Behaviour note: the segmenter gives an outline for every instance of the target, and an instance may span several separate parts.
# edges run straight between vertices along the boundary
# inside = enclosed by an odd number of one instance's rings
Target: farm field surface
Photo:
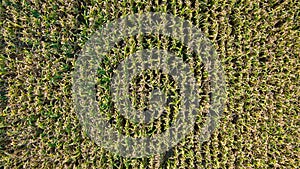
[[[0,4],[0,158],[0,168],[152,168],[298,168],[300,164],[300,36],[300,2],[293,0],[272,0],[268,1],[258,0],[205,0],[201,1],[181,0],[135,0],[110,1],[106,0],[85,0],[81,1],[63,0],[49,0],[44,2],[37,0],[2,0]],[[201,128],[205,122],[211,97],[210,90],[210,82],[205,67],[194,53],[190,53],[184,44],[175,39],[160,34],[131,36],[115,44],[114,48],[106,56],[97,70],[96,87],[96,97],[100,110],[99,114],[104,114],[112,126],[121,134],[133,137],[154,136],[167,130],[172,124],[179,113],[175,103],[158,120],[145,124],[136,124],[120,115],[116,110],[110,95],[110,84],[113,71],[122,60],[141,49],[158,46],[162,49],[167,49],[187,63],[193,64],[194,74],[201,88],[201,99],[193,130],[169,150],[160,154],[155,154],[140,158],[128,158],[109,150],[97,143],[86,131],[74,108],[75,103],[72,97],[73,77],[77,61],[90,38],[104,25],[120,18],[135,14],[142,14],[148,12],[167,13],[190,22],[209,39],[216,51],[223,69],[226,88],[226,98],[223,111],[218,124],[208,139],[202,142],[197,141],[201,132]],[[131,99],[138,109],[148,104],[141,97],[155,88],[159,88],[177,96],[177,89],[173,77],[156,71],[147,70],[136,76],[130,83]],[[170,104],[179,102],[180,98],[172,97]]]

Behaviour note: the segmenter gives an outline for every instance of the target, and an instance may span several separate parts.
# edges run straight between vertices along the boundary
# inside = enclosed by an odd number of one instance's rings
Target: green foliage
[[[299,46],[299,2],[291,0],[284,1],[274,0],[267,2],[255,0],[230,1],[208,0],[199,2],[187,1],[140,1],[91,1],[51,0],[45,3],[37,0],[27,1],[3,0],[0,6],[0,77],[0,167],[11,168],[48,168],[61,167],[71,168],[75,167],[84,168],[154,168],[158,167],[167,168],[294,168],[300,167],[299,156],[300,69]],[[201,64],[196,60],[199,77],[203,90],[203,103],[194,133],[191,133],[168,153],[141,159],[127,159],[109,152],[98,146],[84,133],[73,109],[71,94],[72,81],[71,76],[76,59],[88,38],[103,24],[109,21],[130,14],[150,11],[167,12],[193,22],[213,43],[217,50],[226,75],[228,98],[220,125],[209,141],[199,144],[197,140],[199,128],[203,122],[208,103],[207,84],[205,72],[201,72]],[[142,46],[160,45],[183,57],[190,55],[182,47],[166,37],[156,36],[140,41],[134,36],[124,40],[124,44],[107,57],[108,61],[104,70],[98,70],[98,97],[101,109],[106,110],[110,107],[109,98],[101,94],[108,85],[112,67],[125,56],[133,53]],[[135,130],[143,127],[121,120],[116,113],[109,116],[117,120],[115,125],[126,134],[137,132],[159,132],[167,122],[159,121],[143,130]],[[138,42],[145,43],[140,46]]]

